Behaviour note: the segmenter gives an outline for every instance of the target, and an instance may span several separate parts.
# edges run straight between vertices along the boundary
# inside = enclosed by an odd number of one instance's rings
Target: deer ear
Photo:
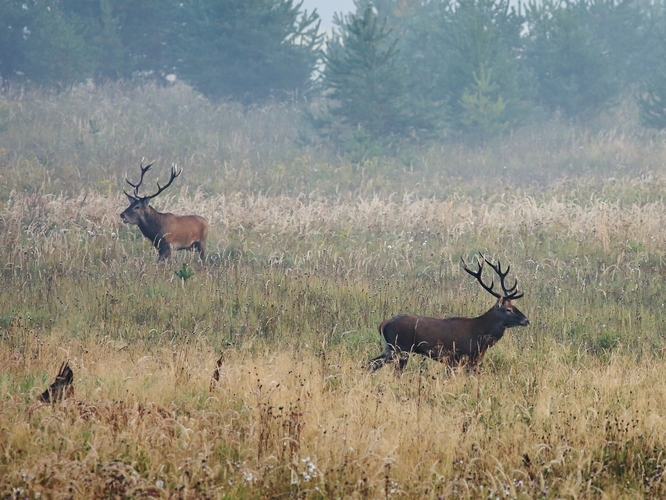
[[[130,203],[132,203],[137,200],[136,198],[130,195],[125,192],[124,195],[125,193]]]
[[[151,198],[148,198],[141,200],[141,204],[143,207],[147,207],[149,205],[150,199]]]
[[[503,307],[506,301],[504,297],[499,297],[496,304],[496,307],[500,308]]]

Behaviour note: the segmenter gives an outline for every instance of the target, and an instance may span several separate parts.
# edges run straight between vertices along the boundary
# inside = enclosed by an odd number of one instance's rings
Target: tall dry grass
[[[515,355],[516,343],[509,339],[500,348],[507,358],[505,364],[489,363],[479,379],[463,374],[448,377],[438,368],[427,364],[400,377],[388,370],[372,376],[360,368],[358,358],[339,350],[318,355],[306,347],[252,353],[242,350],[225,351],[220,383],[208,393],[209,378],[215,359],[204,339],[196,338],[189,345],[168,347],[141,357],[111,344],[72,346],[68,353],[75,368],[77,397],[54,406],[39,406],[24,393],[3,402],[3,481],[6,494],[85,497],[118,496],[209,498],[249,496],[352,497],[486,497],[515,498],[661,496],[664,440],[663,410],[665,391],[659,375],[664,362],[653,360],[634,361],[623,355],[604,361],[590,357],[575,365],[567,348],[550,343],[547,357]],[[62,338],[53,335],[39,347],[43,358],[62,357]],[[29,374],[17,366],[9,370],[14,379],[24,381]],[[35,368],[49,365],[43,361],[30,361]]]
[[[92,191],[78,196],[12,195],[1,213],[5,234],[2,302],[2,419],[4,427],[2,473],[6,494],[155,496],[200,497],[295,495],[309,497],[533,497],[662,495],[663,444],[663,323],[664,319],[662,201],[628,204],[622,195],[611,201],[595,197],[583,199],[563,188],[556,197],[508,193],[483,202],[463,194],[450,201],[412,195],[348,199],[253,195],[164,198],[170,210],[203,214],[212,222],[211,262],[202,267],[185,254],[167,266],[156,266],[152,246],[116,217],[124,204],[119,198]],[[423,360],[399,377],[389,369],[369,375],[363,362],[380,350],[375,324],[404,310],[442,316],[480,314],[493,300],[460,272],[457,261],[463,247],[467,258],[478,249],[508,261],[526,295],[521,306],[534,325],[511,333],[490,351],[478,378]],[[60,359],[69,359],[75,373],[76,398],[50,407],[35,403]],[[618,181],[622,189],[642,198],[659,179]],[[184,259],[196,272],[185,282],[173,273]],[[224,354],[220,381],[208,392],[218,354]]]

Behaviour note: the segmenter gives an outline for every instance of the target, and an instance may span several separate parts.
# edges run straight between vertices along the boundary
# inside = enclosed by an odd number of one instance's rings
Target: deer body
[[[384,345],[384,352],[370,361],[370,368],[377,370],[389,361],[398,359],[400,370],[405,367],[410,353],[415,353],[450,364],[456,364],[466,361],[473,369],[477,368],[486,351],[501,339],[507,328],[529,325],[529,321],[521,311],[513,305],[511,301],[522,296],[515,292],[515,285],[507,290],[504,284],[504,278],[508,272],[501,273],[499,263],[497,268],[493,267],[500,275],[504,295],[499,295],[481,281],[481,263],[478,272],[474,273],[464,265],[464,269],[478,279],[484,288],[498,298],[496,304],[484,314],[475,318],[456,317],[443,319],[414,315],[400,315],[383,322],[378,326]]]
[[[203,262],[205,258],[205,244],[208,233],[208,223],[204,218],[197,215],[187,215],[183,216],[159,212],[149,205],[150,200],[155,197],[168,187],[171,183],[182,171],[177,172],[173,167],[170,180],[164,187],[160,187],[158,182],[158,191],[153,195],[140,197],[137,192],[143,180],[144,173],[152,166],[152,162],[144,168],[141,164],[141,180],[135,185],[126,179],[129,184],[135,188],[133,195],[126,193],[131,205],[119,215],[124,223],[137,225],[142,233],[154,246],[159,251],[158,263],[170,257],[172,249],[179,250],[197,250]]]

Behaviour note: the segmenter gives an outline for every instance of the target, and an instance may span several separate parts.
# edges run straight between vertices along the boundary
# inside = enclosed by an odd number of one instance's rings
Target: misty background
[[[507,0],[390,0],[330,2],[319,0],[207,0],[203,1],[121,0],[81,0],[21,1],[9,0],[0,4],[0,75],[5,89],[29,86],[61,92],[82,84],[99,85],[117,82],[138,86],[151,82],[160,85],[187,85],[213,103],[235,102],[244,107],[280,102],[295,106],[304,121],[300,136],[302,143],[321,144],[358,158],[392,154],[405,144],[427,144],[449,140],[479,143],[558,117],[584,124],[622,103],[636,106],[641,126],[657,129],[666,128],[666,20],[664,0],[588,0],[531,2],[515,5]]]

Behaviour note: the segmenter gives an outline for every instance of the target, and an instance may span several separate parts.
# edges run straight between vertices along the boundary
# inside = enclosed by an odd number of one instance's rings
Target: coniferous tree
[[[181,16],[184,3],[170,0],[59,0],[62,9],[70,15],[81,18],[87,28],[86,39],[94,53],[95,61],[95,76],[104,79],[129,78],[138,74],[144,77],[156,77],[161,80],[166,74],[173,72],[176,63],[175,44],[178,33],[184,28]]]
[[[316,12],[301,11],[302,2],[294,4],[293,0],[190,0],[181,3],[182,28],[177,34],[174,68],[180,76],[207,96],[214,99],[231,97],[245,103],[264,100],[270,97],[282,98],[295,91],[304,91],[308,89],[318,59],[322,36],[319,32],[319,21]]]
[[[460,120],[467,131],[473,134],[478,139],[482,141],[486,139],[500,134],[509,129],[510,124],[506,115],[506,104],[501,95],[495,97],[498,86],[492,82],[491,71],[481,67],[479,73],[474,74],[475,81],[474,85],[466,88],[461,99],[462,113]]]
[[[654,22],[650,19],[651,11],[660,2],[644,2],[640,0],[586,0],[578,3],[587,6],[589,28],[594,33],[594,37],[606,48],[610,66],[617,75],[622,87],[626,87],[641,80],[641,75],[645,74],[659,59],[654,56],[660,46],[654,44],[653,34]],[[573,9],[582,9],[579,4]]]
[[[638,99],[641,123],[645,126],[661,130],[666,128],[666,71],[662,71],[654,74],[643,83]]]
[[[654,48],[654,62],[644,74],[643,80],[639,86],[638,101],[641,123],[645,126],[661,130],[666,128],[666,2],[661,1],[651,6],[648,18],[650,22],[650,46]]]
[[[24,53],[25,59],[24,74],[26,79],[39,84],[54,85],[60,88],[68,88],[73,84],[92,76],[94,69],[94,55],[92,47],[87,43],[85,35],[86,27],[77,16],[69,15],[55,4],[40,7],[31,27],[27,29],[31,32],[25,39]]]
[[[409,92],[410,77],[398,60],[398,40],[384,22],[380,21],[371,4],[356,13],[335,17],[334,22],[337,29],[328,45],[324,60],[325,67],[320,80],[326,95],[334,104],[328,109],[332,117],[358,135],[368,135],[372,141],[393,136],[405,137],[435,129],[437,124],[436,104],[430,103],[430,108],[422,98]]]
[[[52,85],[62,88],[83,80],[91,75],[94,67],[94,57],[90,45],[86,42],[85,27],[78,16],[69,14],[57,1],[44,2],[30,1],[18,2],[9,0],[0,4],[0,75],[4,81],[27,81],[44,85]]]
[[[31,35],[24,30],[31,30],[27,27],[32,25],[38,9],[31,9],[23,1],[8,0],[0,3],[0,79],[5,83],[18,78],[25,68],[25,37]],[[27,6],[24,10],[23,5]]]
[[[174,72],[178,63],[178,58],[183,56],[177,45],[181,33],[188,29],[184,13],[187,3],[174,0],[110,0],[113,4],[112,15],[118,27],[118,33],[124,52],[124,67],[123,76],[127,77],[137,73],[141,75],[157,77],[159,81],[163,81],[163,77]],[[200,51],[193,47],[192,57],[197,57]]]
[[[131,75],[134,69],[130,61],[128,48],[124,46],[121,36],[121,22],[114,9],[113,0],[99,0],[99,16],[96,20],[95,31],[90,38],[97,48],[96,55],[96,64],[95,77],[103,80],[108,79],[113,80]]]
[[[448,122],[453,128],[470,134],[488,137],[508,129],[509,125],[519,123],[528,115],[528,102],[532,94],[533,85],[529,73],[520,62],[522,44],[520,34],[524,18],[505,0],[434,0],[427,2],[416,0],[374,0],[374,4],[380,15],[385,15],[400,41],[399,63],[413,77],[409,87],[410,94],[422,96],[431,102],[447,102]]]
[[[522,44],[520,34],[524,20],[510,4],[508,0],[459,0],[455,2],[442,2],[439,7],[439,15],[435,18],[440,26],[434,41],[441,56],[436,60],[439,70],[438,91],[448,95],[451,103],[453,123],[466,132],[479,133],[479,123],[486,123],[484,135],[492,135],[508,128],[508,124],[521,122],[527,114],[525,103],[531,97],[532,81],[519,59]],[[470,121],[471,103],[470,98],[488,99],[492,105],[475,108],[476,119]],[[483,118],[479,113],[488,113]]]
[[[450,49],[437,42],[440,26],[437,20],[441,6],[439,1],[405,0],[357,0],[357,6],[366,8],[369,4],[376,10],[378,19],[384,19],[394,38],[398,40],[398,49],[395,64],[405,81],[409,99],[415,102],[411,105],[416,113],[425,115],[424,125],[426,129],[443,126],[446,121],[445,117],[451,96],[439,88],[444,69],[439,62],[449,59],[446,52]]]
[[[575,116],[598,111],[619,93],[621,86],[620,72],[612,65],[611,48],[602,37],[597,36],[592,26],[592,19],[589,3],[585,0],[574,2],[546,0],[538,2],[533,1],[528,4],[527,11],[528,34],[526,38],[526,53],[528,64],[533,71],[538,83],[538,101],[548,109],[561,111],[568,116]]]

